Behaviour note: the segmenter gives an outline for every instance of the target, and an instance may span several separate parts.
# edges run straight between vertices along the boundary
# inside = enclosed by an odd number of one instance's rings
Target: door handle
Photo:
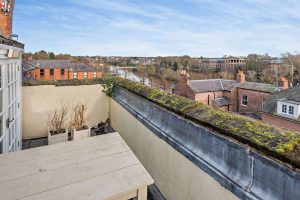
[[[14,121],[14,117],[11,121],[9,118],[7,118],[6,123],[6,127],[9,128],[10,123]]]

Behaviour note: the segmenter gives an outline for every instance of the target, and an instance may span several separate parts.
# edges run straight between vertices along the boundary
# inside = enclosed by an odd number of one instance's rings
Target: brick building
[[[223,58],[203,58],[199,59],[199,65],[200,67],[209,68],[225,68],[225,59]]]
[[[81,79],[87,79],[100,78],[102,77],[102,73],[100,70],[83,63],[73,63],[69,60],[32,60],[23,60],[23,74],[24,78],[36,80],[58,80]]]
[[[225,65],[231,68],[243,66],[247,65],[246,64],[246,58],[242,57],[236,57],[230,56],[226,58],[225,61]]]
[[[279,126],[285,128],[295,131],[300,132],[300,86],[295,86],[295,87],[273,94],[265,103],[262,110],[262,120],[265,122]]]
[[[264,101],[271,97],[273,93],[278,92],[281,88],[270,84],[266,84],[250,82],[245,82],[245,74],[241,70],[237,76],[237,80],[212,79],[204,80],[188,80],[186,75],[180,75],[180,80],[177,86],[175,88],[173,93],[190,98],[200,102],[206,105],[217,107],[223,110],[241,113],[246,114],[250,114],[254,113],[259,115],[263,105]]]

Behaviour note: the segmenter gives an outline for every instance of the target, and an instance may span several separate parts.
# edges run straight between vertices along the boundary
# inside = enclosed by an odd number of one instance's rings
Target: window
[[[242,97],[242,101],[241,104],[245,106],[249,105],[248,104],[248,96],[243,95]]]
[[[44,76],[44,69],[40,69],[40,76]]]
[[[88,73],[86,72],[84,72],[84,78],[88,78]]]
[[[54,69],[50,69],[50,76],[53,76],[54,74]]]
[[[60,75],[64,76],[63,75],[65,74],[65,70],[64,69],[60,69]]]
[[[97,72],[94,72],[93,75],[94,78],[97,78]]]
[[[74,79],[77,79],[78,77],[78,76],[77,72],[74,72]]]
[[[282,108],[282,113],[287,113],[287,105],[284,105],[283,103]]]
[[[289,106],[289,113],[290,115],[294,115],[294,106]]]

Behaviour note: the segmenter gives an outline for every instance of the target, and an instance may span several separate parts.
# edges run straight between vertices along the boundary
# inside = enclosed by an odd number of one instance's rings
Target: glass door
[[[1,155],[4,151],[4,130],[5,132],[4,128],[5,128],[3,125],[4,123],[3,116],[4,118],[3,114],[4,116],[3,107],[3,98],[4,94],[3,96],[4,89],[3,84],[4,86],[3,81],[4,83],[3,76],[3,67],[4,69],[3,65],[0,65],[0,80],[1,78],[0,83],[0,153]]]
[[[17,59],[0,59],[1,73],[0,78],[1,76],[0,99],[0,153],[4,153],[16,151],[21,149],[21,141],[20,106],[20,94],[21,88],[20,61]]]

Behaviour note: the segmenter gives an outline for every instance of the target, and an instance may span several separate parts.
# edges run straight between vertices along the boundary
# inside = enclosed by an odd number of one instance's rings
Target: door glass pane
[[[3,84],[2,81],[2,66],[0,64],[0,87],[1,89]]]
[[[0,141],[0,154],[4,153],[3,152],[3,141]]]
[[[0,113],[4,112],[3,111],[3,90],[0,90]]]
[[[0,140],[3,135],[3,116],[1,116],[0,119]]]

